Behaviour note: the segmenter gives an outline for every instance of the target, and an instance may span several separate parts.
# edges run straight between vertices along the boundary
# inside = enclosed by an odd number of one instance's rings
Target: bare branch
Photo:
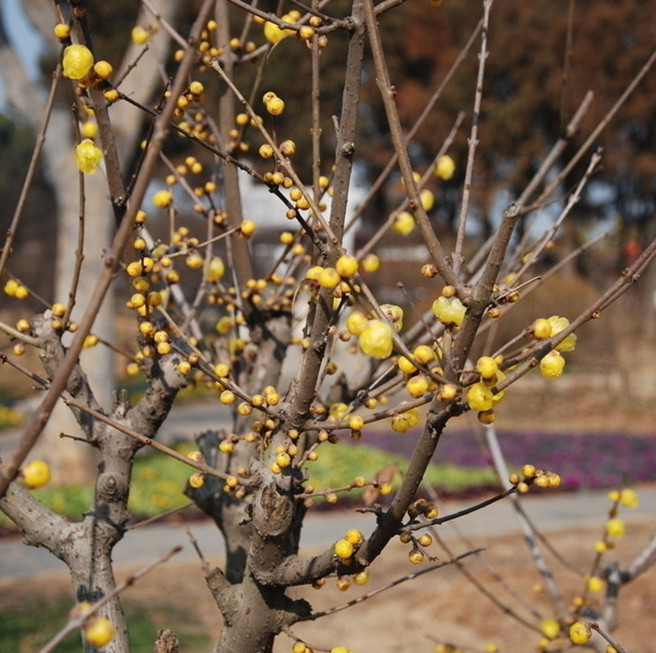
[[[313,621],[357,605],[403,583],[417,578],[423,575],[455,564],[459,565],[461,561],[473,555],[476,555],[485,549],[479,547],[453,557],[449,560],[424,567],[423,569],[396,579],[385,585],[360,596],[348,602],[317,613],[313,613],[306,617],[299,619],[299,621]]]
[[[453,272],[447,262],[446,255],[430,224],[430,221],[422,205],[412,174],[412,168],[403,136],[394,98],[394,90],[390,80],[385,61],[383,48],[380,33],[378,29],[372,0],[365,0],[364,4],[365,14],[365,20],[376,68],[376,79],[383,101],[391,134],[401,173],[410,202],[410,207],[414,210],[423,239],[440,274],[445,282],[457,288],[459,284],[457,277]]]
[[[460,214],[459,218],[455,248],[452,258],[454,272],[457,276],[463,262],[463,249],[471,195],[475,156],[478,143],[478,131],[483,93],[483,85],[486,61],[489,54],[487,47],[487,38],[489,26],[489,18],[493,0],[485,0],[483,4],[484,9],[481,30],[481,48],[479,54],[479,62],[470,136],[468,141],[469,145]]]

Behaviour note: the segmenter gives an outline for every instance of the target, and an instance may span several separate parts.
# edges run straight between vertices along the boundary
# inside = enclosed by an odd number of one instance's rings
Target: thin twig
[[[150,0],[142,0],[143,5],[178,45],[182,48],[187,48],[187,40],[163,17]]]
[[[141,520],[127,526],[126,527],[126,531],[136,530],[136,529],[151,525],[168,517],[179,513],[189,508],[195,507],[195,503],[189,502],[185,504],[153,516],[147,519]]]
[[[412,127],[404,137],[405,144],[410,143],[433,109],[444,90],[468,55],[480,31],[482,24],[482,19],[473,30],[467,42],[460,51],[456,59],[442,81],[434,92]],[[381,189],[397,163],[398,156],[395,150],[383,169],[371,186],[366,196],[362,201],[352,217],[351,225],[360,217],[369,204]]]
[[[78,171],[78,194],[79,202],[78,223],[77,244],[75,252],[75,262],[70,281],[70,288],[68,294],[68,299],[62,321],[65,328],[69,323],[70,317],[75,305],[84,255],[85,227],[86,204],[85,185],[85,175],[82,171]]]
[[[531,251],[531,256],[522,266],[516,274],[518,279],[522,276],[526,269],[535,263],[547,246],[552,240],[560,227],[578,202],[580,201],[583,189],[589,183],[590,179],[597,169],[601,161],[601,151],[596,151],[592,156],[585,172],[574,191],[570,195],[565,206],[550,228],[542,235]],[[521,255],[521,250],[518,250],[517,254]]]
[[[525,212],[532,210],[536,206],[540,206],[553,192],[571,172],[576,165],[585,154],[594,144],[597,140],[599,136],[631,95],[656,62],[656,48],[640,70],[632,80],[625,90],[593,130],[585,141],[570,160],[563,168],[560,172],[544,190],[533,205],[524,208]]]
[[[516,493],[516,486],[511,486],[505,490],[489,498],[479,502],[473,505],[450,514],[427,521],[409,525],[404,527],[404,530],[409,532],[423,529],[443,524],[473,513],[485,508]]]
[[[386,221],[384,221],[376,231],[356,254],[357,258],[361,259],[370,252],[385,234],[401,211],[405,210],[410,202],[409,198],[405,197],[399,205],[391,212]],[[420,191],[432,175],[434,166],[447,151],[455,139],[458,130],[465,117],[464,112],[460,112],[456,118],[456,120],[443,144],[431,163],[426,169],[417,186]],[[364,209],[369,198],[373,196],[371,190],[367,197],[361,204],[346,229],[347,231],[358,223],[358,218]],[[391,170],[386,167],[384,171],[380,174],[376,182],[382,184]],[[395,152],[392,159],[396,160],[397,156]]]
[[[512,498],[512,504],[515,509],[517,518],[526,543],[533,559],[536,568],[542,577],[552,602],[562,620],[566,619],[568,612],[564,599],[549,567],[538,546],[532,522],[526,519],[524,511],[520,509],[521,501],[516,493]],[[484,426],[485,439],[490,452],[495,470],[502,484],[508,487],[508,468],[499,443],[494,424]]]
[[[84,403],[64,393],[62,393],[62,400],[68,405],[78,409],[83,412],[106,424],[143,444],[163,453],[205,474],[219,478],[223,480],[227,479],[229,475],[219,471],[203,463],[193,460],[171,448],[151,438],[149,438],[100,412],[89,407]],[[239,484],[244,485],[248,485],[247,479],[239,478]]]
[[[414,211],[423,239],[430,253],[434,263],[445,282],[459,288],[459,281],[447,261],[446,255],[431,225],[428,217],[422,205],[413,176],[406,143],[403,137],[401,125],[395,100],[395,93],[389,77],[380,33],[377,24],[372,0],[364,0],[365,19],[376,70],[376,80],[383,102],[391,135],[399,166],[409,200],[410,206]]]
[[[197,540],[193,534],[190,528],[186,528],[186,533],[189,539],[201,562],[201,567],[205,575],[209,574],[210,570],[209,564],[203,555],[199,544]]]
[[[399,585],[407,581],[415,579],[427,573],[455,564],[459,563],[466,558],[479,553],[484,550],[484,546],[476,548],[451,558],[450,560],[434,564],[418,571],[396,579],[385,585],[345,603],[320,612],[313,613],[305,617],[301,617],[298,621],[313,621],[325,616],[327,616],[354,606],[381,593]]]
[[[492,4],[492,0],[484,0],[483,6],[484,10],[482,19],[481,44],[474,102],[471,131],[468,142],[468,152],[461,205],[455,247],[452,258],[453,269],[455,274],[459,273],[463,260],[463,251],[472,186],[475,157],[478,142],[478,131],[483,93],[483,83],[485,71],[485,64],[489,53],[487,47],[487,40],[489,25],[489,17]]]
[[[611,637],[605,630],[601,628],[600,624],[595,622],[588,622],[589,627],[596,632],[612,646],[616,653],[628,653],[625,648],[621,646],[618,642]]]
[[[525,362],[517,366],[515,370],[509,373],[504,380],[497,384],[495,391],[498,392],[511,385],[538,364],[540,359],[553,349],[569,335],[586,323],[601,316],[602,311],[615,301],[639,280],[641,274],[645,267],[656,258],[656,238],[654,238],[637,258],[605,292],[597,298],[572,321],[569,326],[555,336],[547,340],[539,342],[527,352]]]
[[[498,592],[488,587],[486,582],[478,578],[465,566],[457,565],[458,570],[485,596],[504,613],[509,615],[527,628],[535,629],[534,624],[527,621],[519,614],[515,608],[502,602],[498,596]],[[540,614],[529,599],[525,598],[525,595],[515,590],[490,563],[483,553],[477,557],[487,572],[495,581],[501,585],[511,598],[514,605],[520,605],[536,619],[542,619]],[[453,555],[450,548],[436,528],[431,527],[430,532],[443,549],[449,556]],[[435,490],[430,484],[424,482],[424,487],[433,503],[437,504],[439,499]],[[473,545],[461,532],[456,522],[451,526],[467,548]]]
[[[486,598],[503,613],[510,617],[526,628],[535,631],[539,631],[536,625],[518,613],[517,610],[500,600],[498,592],[488,587],[486,583],[481,580],[466,566],[456,563],[456,567],[461,574]],[[431,529],[433,536],[437,542],[448,555],[452,555],[451,550],[444,539],[439,534],[436,529]],[[535,618],[540,618],[530,603],[523,601],[522,604]],[[515,593],[507,586],[506,589],[511,595]],[[499,576],[488,570],[499,581]],[[518,597],[513,597],[516,603]]]
[[[576,0],[569,0],[568,9],[567,27],[563,66],[561,95],[560,104],[560,111],[561,133],[564,133],[566,122],[568,119],[568,103],[570,87],[570,79],[572,59],[572,46],[574,26],[574,19]]]
[[[38,133],[24,182],[9,226],[5,235],[5,240],[0,251],[0,278],[1,278],[12,250],[13,243],[17,232],[18,226],[23,215],[28,196],[38,169],[38,164],[45,141],[46,133],[52,113],[58,86],[61,79],[61,64],[58,64],[54,72],[41,126]]]
[[[330,243],[338,254],[344,253],[341,241],[336,235],[311,195],[307,191],[304,184],[288,158],[282,154],[274,138],[259,119],[256,113],[248,101],[239,90],[223,69],[219,61],[213,60],[210,65],[219,75],[242,105],[265,140],[272,149],[276,160],[282,169],[293,181],[308,203],[312,217],[317,220],[328,237]]]

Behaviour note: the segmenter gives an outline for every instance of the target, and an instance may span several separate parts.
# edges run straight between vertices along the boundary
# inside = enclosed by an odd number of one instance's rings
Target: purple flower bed
[[[574,490],[581,488],[611,488],[623,483],[656,481],[656,436],[631,436],[619,433],[563,434],[553,434],[542,432],[498,432],[499,441],[509,466],[517,468],[526,463],[561,474],[564,489]],[[481,432],[460,431],[444,433],[433,459],[434,463],[449,463],[472,467],[488,467],[490,459]],[[391,452],[410,456],[416,442],[416,432],[403,435],[382,432],[365,435],[367,443]]]

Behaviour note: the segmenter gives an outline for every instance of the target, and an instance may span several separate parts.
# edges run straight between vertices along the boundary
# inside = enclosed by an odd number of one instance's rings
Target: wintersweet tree
[[[430,559],[428,530],[456,516],[440,516],[434,503],[418,493],[447,423],[472,410],[489,427],[505,394],[534,368],[549,380],[562,376],[581,325],[604,317],[605,309],[636,282],[656,252],[656,242],[651,242],[624,273],[579,315],[534,315],[515,336],[493,347],[489,330],[568,257],[543,271],[552,243],[604,159],[594,140],[652,67],[653,54],[598,126],[579,134],[592,98],[587,95],[522,192],[497,215],[484,216],[496,226],[488,240],[480,241],[475,162],[485,144],[479,141],[488,57],[503,57],[488,41],[493,1],[483,1],[480,21],[453,66],[479,50],[472,102],[435,143],[433,161],[420,167],[413,160],[413,136],[439,101],[443,83],[438,82],[415,126],[403,130],[385,54],[394,44],[382,40],[378,25],[404,8],[400,1],[294,4],[273,11],[236,0],[202,0],[189,23],[163,17],[155,2],[142,2],[148,16],[131,30],[133,59],[120,76],[93,49],[94,8],[82,2],[54,3],[52,26],[62,48],[52,79],[71,90],[77,137],[61,166],[77,166],[79,186],[60,190],[79,197],[80,229],[95,230],[110,206],[114,231],[111,247],[103,251],[78,250],[69,297],[54,297],[31,316],[1,327],[16,343],[2,359],[42,388],[42,399],[15,452],[0,466],[0,508],[23,530],[27,543],[47,548],[69,567],[77,604],[63,633],[81,626],[86,650],[129,652],[127,626],[112,566],[112,549],[126,534],[132,465],[138,450],[155,447],[190,467],[186,493],[216,524],[225,541],[225,566],[205,570],[209,592],[224,622],[216,653],[271,651],[275,637],[284,632],[296,653],[319,648],[294,636],[294,623],[320,618],[307,601],[290,597],[290,587],[321,584],[329,577],[366,579],[367,569],[394,537],[407,544],[410,563]],[[75,523],[43,506],[29,491],[49,481],[48,460],[25,462],[59,399],[71,409],[86,438],[63,440],[59,446],[95,448],[98,457],[94,501]],[[312,488],[307,472],[325,447],[341,446],[343,457],[353,450],[339,440],[357,441],[378,422],[414,442],[414,451],[402,479],[356,477],[347,488]],[[650,565],[654,541],[628,570],[608,577],[607,610],[591,619],[585,600],[569,610],[553,587],[554,619],[532,625],[543,634],[543,650],[556,650],[565,640],[602,649],[611,639],[617,590]],[[298,549],[304,518],[316,498],[364,487],[363,507],[371,516],[371,533],[366,536],[345,524],[344,536],[319,555],[308,556]],[[186,457],[156,440],[181,388],[204,385],[217,395],[217,417],[229,415],[232,428],[203,432],[194,451]],[[375,79],[392,148],[382,172],[356,207],[351,204],[361,138],[358,123],[368,109],[360,102],[363,79]],[[397,240],[419,233],[422,254],[403,271],[429,290],[431,302],[390,304],[370,288],[389,263],[375,255],[378,242],[391,234]],[[81,349],[94,346],[114,347],[130,374],[142,377],[146,391],[136,399],[117,389],[112,405],[102,404],[88,381]],[[165,32],[175,46],[159,63],[160,87],[148,101],[136,100],[123,86],[147,64],[144,53],[154,32]],[[490,428],[488,437],[505,487],[497,499],[559,485],[557,470],[539,470],[529,463],[509,477]],[[131,324],[128,350],[96,337],[98,315],[111,288],[120,297]],[[445,237],[434,214],[442,183],[458,168],[464,170],[456,232]],[[78,324],[69,319],[83,257],[103,257]],[[4,293],[29,302],[30,290],[11,271],[11,242],[21,222],[18,210],[1,257]],[[398,205],[362,243],[357,226],[383,190],[398,197]],[[147,124],[140,147],[124,151],[113,118],[119,106]],[[559,208],[546,230],[514,236],[516,222],[556,204]],[[245,212],[243,188],[268,190],[259,219]],[[324,94],[340,75],[340,115],[325,115]],[[468,156],[457,162],[448,152],[458,129],[468,133]],[[88,182],[105,180],[105,200],[83,201]],[[300,83],[307,88],[303,103],[286,101],[286,84]],[[31,346],[38,351],[42,369],[31,369],[18,357]],[[324,56],[335,42],[344,42],[343,66]],[[156,650],[178,650],[173,635],[164,632]],[[623,525],[613,512],[605,538],[617,537]],[[583,171],[573,188],[563,189],[563,183],[581,163]],[[311,133],[296,134],[301,117],[311,116]],[[617,494],[616,503],[633,504],[636,497],[626,490]],[[296,61],[309,71],[305,79],[295,79]],[[51,137],[46,113],[41,136]],[[548,579],[544,561],[535,553],[537,565]],[[441,11],[437,0],[424,11]],[[334,653],[349,651],[336,641]],[[297,143],[308,144],[303,157]]]

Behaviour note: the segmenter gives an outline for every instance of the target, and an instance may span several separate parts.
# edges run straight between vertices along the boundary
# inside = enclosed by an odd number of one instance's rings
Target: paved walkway
[[[535,522],[546,532],[588,527],[603,526],[609,505],[606,492],[578,492],[528,495],[523,502]],[[193,560],[197,555],[190,543],[184,526],[173,524],[141,527],[129,532],[114,550],[114,561],[117,566],[136,566],[148,563],[177,544],[184,548],[174,559],[179,562]],[[374,518],[371,514],[365,515],[352,511],[317,511],[307,514],[302,537],[302,547],[315,549],[328,546],[342,535],[347,528],[357,528],[366,534],[373,530]],[[46,550],[25,546],[19,538],[0,539],[0,578],[28,576],[44,572],[66,572],[66,567]],[[206,429],[228,426],[229,412],[217,410],[216,402],[205,404],[179,405],[174,408],[158,436],[159,441],[170,442]],[[510,500],[505,500],[476,513],[456,520],[457,528],[468,537],[483,538],[520,532]],[[210,520],[189,525],[205,557],[218,563],[223,554],[220,534]],[[639,488],[640,506],[633,510],[623,510],[622,517],[629,523],[637,521],[654,524],[656,531],[656,485]],[[0,451],[6,456],[21,435],[19,428],[0,432]],[[450,514],[468,506],[471,502],[447,500],[440,507],[442,515]],[[454,532],[452,525],[444,525],[445,532]]]
[[[602,527],[610,505],[605,491],[530,495],[523,500],[527,511],[544,532],[554,532],[576,528]],[[116,546],[114,553],[114,561],[117,567],[126,566],[134,567],[146,564],[178,544],[184,548],[171,562],[188,562],[198,558],[187,536],[185,525],[169,525],[152,525],[134,529]],[[373,515],[344,510],[309,512],[304,527],[301,546],[314,550],[328,546],[342,535],[347,528],[357,528],[367,535],[375,525]],[[65,566],[44,549],[25,546],[19,537],[0,540],[0,578],[21,577],[47,572],[66,572]],[[455,520],[458,530],[467,537],[481,539],[510,534],[519,530],[510,500],[504,500],[476,513]],[[188,525],[204,555],[210,562],[218,563],[223,555],[220,535],[211,520]],[[623,509],[621,516],[629,524],[638,522],[654,524],[656,531],[656,487],[638,488],[640,504],[635,510]],[[450,514],[467,506],[470,502],[447,500],[440,506],[442,515]],[[455,533],[449,524],[441,526],[445,534]]]

